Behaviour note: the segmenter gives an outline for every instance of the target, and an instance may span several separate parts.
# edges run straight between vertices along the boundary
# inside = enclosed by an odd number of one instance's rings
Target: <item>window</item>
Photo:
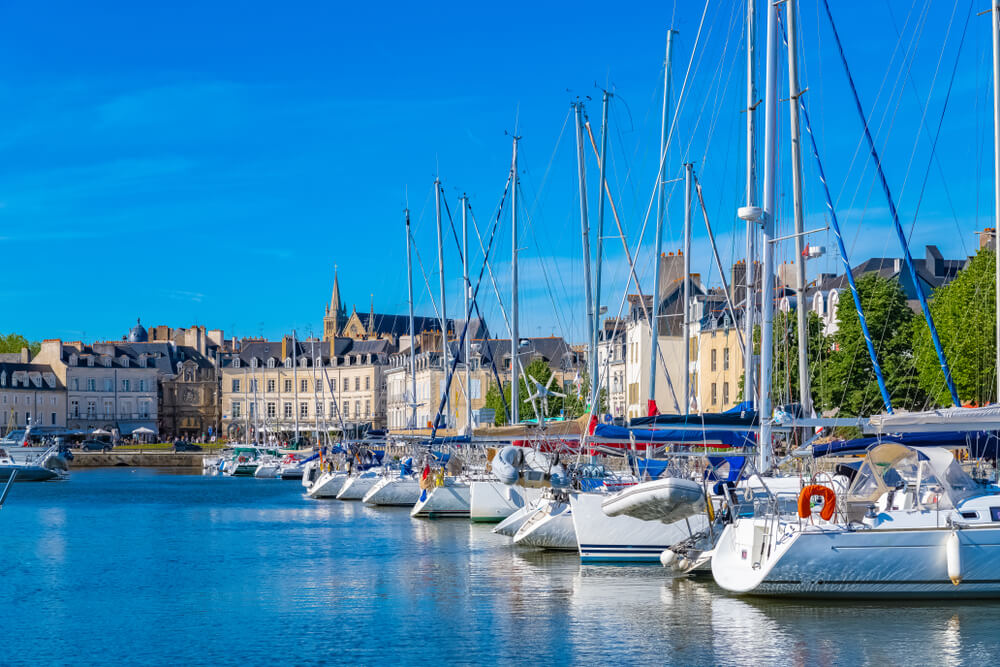
[[[75,418],[79,418],[79,403],[76,399],[70,402],[70,413],[71,417]]]
[[[143,392],[147,391],[147,384],[145,379],[140,379],[139,382],[139,387],[138,391]]]
[[[355,375],[354,382],[354,391],[359,391],[360,389],[360,377],[356,376]]]
[[[304,379],[300,381],[300,392],[305,393],[308,391],[308,380]]]
[[[258,380],[255,378],[249,381],[248,391],[255,393],[258,391]]]
[[[73,390],[78,391],[79,391],[79,378],[74,378],[72,382],[72,386]]]
[[[370,400],[366,400],[365,403],[365,416],[367,417],[371,415],[370,404]]]
[[[723,386],[723,403],[728,405],[730,401],[729,394],[729,383],[724,381]]]
[[[105,392],[113,392],[113,382],[112,378],[105,378],[103,383]]]
[[[360,402],[361,401],[357,400],[354,403],[354,413],[356,418],[360,417],[361,416],[360,407]]]
[[[251,418],[255,417],[257,413],[256,409],[256,403],[252,401],[248,403],[248,416]]]
[[[1,373],[0,374],[0,386],[6,386],[7,382],[7,376],[5,371]]]
[[[276,406],[275,402],[271,401],[272,402],[267,402],[266,407],[266,416],[272,419],[276,417]]]
[[[284,382],[284,392],[289,393],[292,391],[292,380],[288,379],[287,378]]]
[[[26,425],[30,424],[31,420],[31,412],[32,411],[28,410],[25,413],[25,423]]]
[[[308,403],[302,402],[299,407],[299,414],[300,418],[308,418]]]
[[[710,353],[710,370],[713,372],[717,371],[717,349],[712,349]]]
[[[366,376],[365,379],[365,391],[370,390],[370,376]]]
[[[150,405],[148,401],[140,401],[139,406],[139,412],[140,418],[150,418]]]
[[[337,382],[336,378],[334,378],[330,380],[330,387],[331,393],[335,393],[337,389]]]
[[[276,383],[275,379],[268,379],[266,383],[266,392],[270,393],[275,391]]]
[[[109,419],[113,417],[113,406],[112,401],[109,400],[104,402],[104,416]]]
[[[234,419],[241,417],[241,403],[235,400],[232,404],[232,415]]]
[[[127,392],[131,390],[130,387],[130,380],[128,379],[123,379],[121,383],[121,389],[123,392]]]
[[[87,419],[94,419],[96,414],[96,401],[88,401],[87,406]]]
[[[88,378],[87,381],[87,391],[92,391],[90,392],[96,391],[96,380],[93,378]]]
[[[283,413],[285,418],[292,418],[292,403],[288,402],[285,402],[283,408]]]
[[[323,407],[324,407],[322,402],[317,401],[315,405],[315,412],[317,417],[322,417],[323,415]]]
[[[240,366],[241,361],[238,357],[233,359],[233,367],[235,368],[239,368]]]
[[[51,413],[50,414],[50,423],[51,427],[56,425],[57,417],[57,413],[53,412]]]
[[[275,366],[275,362],[274,358],[269,358],[267,364],[268,369],[273,369]]]
[[[350,403],[344,400],[343,405],[343,417],[346,419],[350,417]]]
[[[232,382],[232,392],[235,393],[239,393],[240,391],[240,380],[238,379],[233,379]]]
[[[717,404],[717,383],[711,383],[711,404],[713,405]]]
[[[728,347],[723,350],[723,370],[729,370],[730,364],[730,351]]]
[[[336,415],[337,414],[336,407],[336,403],[334,402],[330,402],[329,407],[329,413],[331,417]]]

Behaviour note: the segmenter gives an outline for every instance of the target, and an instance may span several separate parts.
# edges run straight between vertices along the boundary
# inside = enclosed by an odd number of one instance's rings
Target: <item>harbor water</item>
[[[356,502],[307,500],[299,483],[180,474],[147,469],[110,468],[74,471],[70,481],[16,485],[0,515],[0,544],[5,557],[0,664],[429,664],[454,663],[575,665],[611,662],[661,664],[982,664],[994,659],[1000,603],[781,602],[736,598],[723,594],[710,580],[670,579],[661,567],[582,566],[577,555],[525,551],[483,526],[463,520],[415,521],[405,508],[370,508]]]

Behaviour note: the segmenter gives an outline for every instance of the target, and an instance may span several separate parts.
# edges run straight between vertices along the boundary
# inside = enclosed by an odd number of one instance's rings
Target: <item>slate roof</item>
[[[0,386],[0,390],[15,389],[27,389],[41,391],[59,391],[65,388],[48,364],[17,363],[4,361],[0,363],[0,375],[5,374],[6,378],[6,386]],[[27,373],[30,380],[32,374],[39,374],[35,377],[41,377],[41,385],[36,387],[33,383],[26,387],[24,386],[12,387],[12,380],[15,373]],[[53,387],[45,381],[46,375],[55,382]]]

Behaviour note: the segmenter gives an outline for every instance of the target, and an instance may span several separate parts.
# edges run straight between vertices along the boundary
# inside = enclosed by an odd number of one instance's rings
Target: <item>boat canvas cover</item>
[[[991,405],[986,407],[974,408],[955,407],[915,412],[903,412],[875,415],[869,418],[869,422],[875,432],[882,433],[973,430],[978,431],[1000,430],[1000,405]]]
[[[704,429],[641,429],[604,424],[598,424],[595,429],[592,441],[629,443],[634,436],[636,442],[650,442],[703,444],[720,448],[752,447],[756,444],[753,435],[750,431],[712,430],[708,426]]]
[[[813,457],[817,458],[830,455],[840,455],[859,454],[866,451],[872,446],[884,442],[893,442],[909,446],[936,447],[947,449],[967,448],[972,458],[996,459],[1000,442],[997,432],[980,431],[976,432],[951,431],[953,432],[904,433],[829,442],[812,445]]]

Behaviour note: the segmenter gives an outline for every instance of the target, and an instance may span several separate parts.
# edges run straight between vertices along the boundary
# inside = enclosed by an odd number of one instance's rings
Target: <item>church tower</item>
[[[324,341],[331,341],[341,332],[347,321],[347,317],[346,308],[341,298],[339,287],[339,281],[336,266],[335,268],[335,278],[332,291],[331,301],[326,307],[324,319]]]

